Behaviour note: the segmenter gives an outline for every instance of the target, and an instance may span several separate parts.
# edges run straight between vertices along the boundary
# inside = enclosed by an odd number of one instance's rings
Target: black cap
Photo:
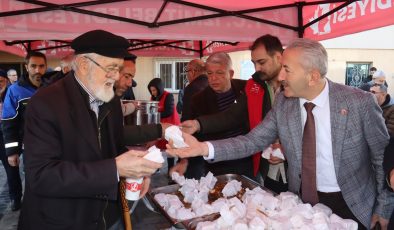
[[[8,79],[8,78],[7,74],[4,70],[0,69],[0,77],[2,77]]]
[[[96,53],[108,57],[119,58],[123,58],[129,55],[127,49],[129,46],[129,42],[124,38],[103,30],[94,30],[85,33],[74,39],[71,44],[71,47],[75,50],[75,54],[92,53]]]

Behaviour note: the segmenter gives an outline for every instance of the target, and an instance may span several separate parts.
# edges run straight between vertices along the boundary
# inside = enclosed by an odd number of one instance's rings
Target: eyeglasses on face
[[[110,67],[104,67],[91,58],[92,57],[86,56],[82,56],[86,58],[102,69],[102,70],[108,74],[113,75],[118,74],[120,72],[120,68],[118,67],[108,66]]]
[[[378,92],[373,90],[369,91],[373,94],[379,94],[383,92]]]

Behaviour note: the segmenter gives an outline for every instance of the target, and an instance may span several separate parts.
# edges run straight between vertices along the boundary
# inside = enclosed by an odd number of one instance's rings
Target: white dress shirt
[[[304,102],[311,102],[316,105],[312,112],[314,116],[316,132],[316,168],[317,190],[321,192],[336,192],[340,191],[336,176],[333,158],[332,148],[331,129],[329,94],[328,80],[325,80],[325,86],[322,92],[315,98],[311,101],[307,101],[306,99],[300,98],[299,103],[301,109],[302,127],[304,127],[306,120],[306,111],[304,107]],[[203,158],[206,160],[210,160],[214,159],[214,146],[209,142],[204,142],[208,144],[209,152],[208,156]]]
[[[307,114],[304,107],[304,103],[311,102],[316,105],[312,111],[314,116],[316,133],[316,168],[317,190],[321,192],[336,192],[340,191],[336,176],[333,158],[332,148],[331,127],[330,112],[329,95],[329,91],[328,82],[329,81],[325,80],[325,86],[322,92],[315,98],[311,101],[307,101],[306,99],[300,98],[299,103],[301,109],[302,127],[304,128],[306,121]]]

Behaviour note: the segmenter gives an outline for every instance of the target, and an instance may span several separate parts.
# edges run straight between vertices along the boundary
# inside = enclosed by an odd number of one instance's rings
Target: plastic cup
[[[125,196],[127,200],[134,201],[139,199],[139,197],[141,190],[142,186],[143,178],[137,179],[126,178],[126,189]]]

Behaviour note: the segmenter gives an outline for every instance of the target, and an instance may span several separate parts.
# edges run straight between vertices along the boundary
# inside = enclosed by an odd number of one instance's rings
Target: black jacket
[[[184,90],[183,101],[183,105],[182,112],[181,121],[183,121],[191,119],[191,108],[192,98],[196,93],[200,92],[205,89],[208,85],[208,79],[206,75],[200,75],[195,79],[188,85],[186,86]]]
[[[389,181],[389,175],[392,170],[394,170],[394,137],[391,137],[390,140],[389,145],[386,147],[384,155],[384,159],[383,164],[386,177]],[[394,229],[394,210],[390,218],[389,223],[388,229]],[[390,188],[388,189],[392,191],[393,192],[394,192]]]
[[[229,161],[218,162],[213,164],[207,163],[200,157],[198,157],[189,159],[188,169],[185,176],[197,178],[199,173],[203,175],[210,171],[215,175],[219,175],[231,173],[245,175],[252,178],[253,176],[253,171],[252,158],[250,157]],[[204,90],[194,95],[192,99],[192,112],[191,119],[204,115],[214,114],[219,112],[219,108],[217,103],[216,94],[210,87],[206,87]],[[233,137],[234,132],[218,131],[220,132],[214,132],[202,134],[200,133],[195,134],[196,138],[201,141],[212,140],[216,140],[226,138]],[[237,79],[233,79],[231,82],[231,86],[237,100],[244,92],[246,81]],[[245,134],[249,131],[249,126],[247,122],[243,122],[241,125],[230,130],[240,134]],[[203,171],[199,171],[202,167]]]
[[[24,75],[18,79],[18,82],[13,84],[8,87],[7,92],[5,96],[3,105],[2,122],[2,126],[4,141],[6,149],[6,155],[9,156],[16,154],[20,155],[22,151],[24,132],[25,112],[31,96],[35,94],[38,88],[32,84],[29,79],[27,75]]]
[[[18,228],[23,230],[30,229],[101,229],[111,226],[121,215],[118,199],[118,184],[117,171],[114,157],[125,150],[123,142],[123,133],[118,131],[123,129],[123,117],[119,99],[114,99],[100,106],[99,119],[89,108],[88,95],[84,92],[72,73],[50,86],[42,89],[35,95],[30,100],[26,115],[25,150],[25,164],[26,180],[25,193]]]

